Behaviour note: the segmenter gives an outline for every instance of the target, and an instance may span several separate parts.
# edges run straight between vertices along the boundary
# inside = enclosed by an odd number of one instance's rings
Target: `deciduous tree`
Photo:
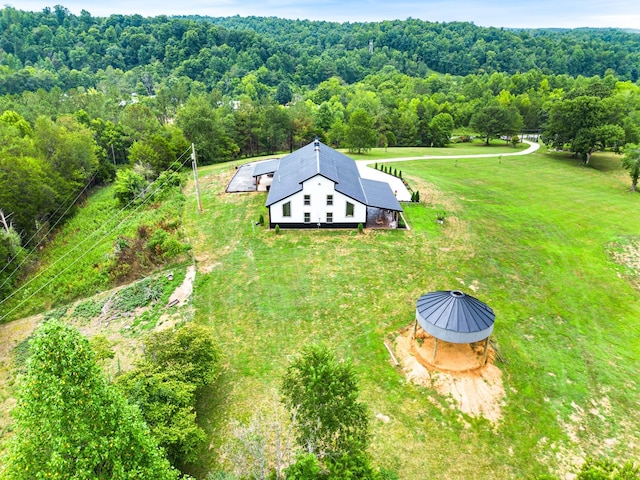
[[[589,163],[592,153],[599,148],[604,148],[612,143],[624,141],[624,130],[618,125],[610,123],[611,119],[615,116],[611,110],[613,104],[595,96],[581,96],[561,101],[555,104],[551,109],[547,126],[543,133],[543,140],[555,148],[562,149],[567,143],[576,155],[581,155],[585,164]]]
[[[481,133],[488,146],[491,138],[496,138],[505,135],[511,135],[521,130],[523,124],[521,115],[515,107],[501,105],[496,102],[492,102],[483,107],[472,116],[470,122],[470,127]]]
[[[353,369],[350,363],[338,360],[325,346],[312,345],[304,348],[300,356],[290,364],[284,376],[281,390],[284,402],[291,414],[296,429],[298,445],[320,458],[360,453],[367,448],[369,437],[369,424],[367,408],[364,404],[358,401],[359,390]]]
[[[155,332],[145,338],[145,355],[133,370],[119,377],[117,383],[128,399],[139,407],[154,436],[165,450],[173,465],[178,467],[196,460],[206,440],[206,434],[196,422],[196,401],[199,390],[213,383],[218,375],[219,350],[211,333],[207,328],[192,323],[188,323],[179,327]]]
[[[632,183],[631,188],[632,191],[636,191],[638,180],[640,176],[640,146],[633,144],[629,144],[625,146],[624,152],[624,156],[622,160],[622,164],[623,168],[627,169],[631,178]]]
[[[144,423],[137,409],[129,405],[117,389],[108,382],[100,370],[88,341],[75,329],[55,319],[43,325],[36,333],[30,345],[30,355],[25,376],[20,380],[17,405],[14,412],[16,419],[14,436],[3,474],[6,479],[60,478],[71,479],[138,479],[142,478],[177,479],[179,474],[171,466]]]
[[[376,145],[377,137],[375,126],[375,119],[371,116],[362,108],[358,108],[351,113],[346,130],[345,143],[350,151],[359,153],[369,150]]]

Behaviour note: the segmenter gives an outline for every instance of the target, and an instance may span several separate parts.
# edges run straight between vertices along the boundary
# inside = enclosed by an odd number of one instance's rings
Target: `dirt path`
[[[144,310],[113,316],[108,313],[110,300],[119,291],[132,284],[120,286],[109,291],[101,293],[92,298],[105,298],[105,304],[101,315],[90,320],[76,321],[71,321],[86,337],[90,338],[96,335],[102,335],[111,343],[115,356],[111,364],[103,366],[108,374],[112,375],[121,370],[126,370],[140,354],[140,340],[135,336],[122,335],[123,329],[127,329],[134,319],[136,314],[141,314]],[[43,320],[45,315],[40,314],[0,325],[0,439],[7,433],[11,422],[10,412],[16,403],[11,393],[11,385],[13,381],[12,351],[19,344],[29,337]],[[196,266],[189,266],[184,280],[181,285],[176,287],[168,302],[174,308],[167,308],[166,314],[159,320],[156,327],[158,329],[171,327],[178,320],[182,318],[177,308],[187,304],[192,294],[196,273]],[[82,299],[73,303],[75,305],[88,299]],[[75,307],[71,306],[70,311]]]

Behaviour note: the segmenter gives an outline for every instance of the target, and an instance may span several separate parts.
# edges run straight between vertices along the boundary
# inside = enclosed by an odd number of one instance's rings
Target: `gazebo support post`
[[[488,346],[489,342],[489,338],[488,336],[485,340],[484,350],[483,355],[483,365],[485,365],[487,360]]]
[[[438,338],[436,337],[433,338],[435,339],[434,346],[433,359],[432,363],[435,364],[436,355],[437,355]]]

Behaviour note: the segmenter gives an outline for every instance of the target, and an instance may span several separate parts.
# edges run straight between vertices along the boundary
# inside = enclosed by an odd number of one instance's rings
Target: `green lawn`
[[[619,156],[596,156],[588,169],[567,156],[540,153],[528,156],[497,159],[432,160],[395,163],[426,203],[406,208],[411,231],[368,232],[362,236],[353,231],[282,231],[280,235],[251,224],[265,211],[265,194],[224,194],[231,171],[228,166],[204,167],[200,174],[205,213],[197,213],[194,195],[188,197],[184,222],[202,273],[197,277],[194,298],[197,321],[210,325],[218,336],[226,357],[226,369],[208,406],[207,428],[214,434],[210,455],[193,472],[202,474],[219,459],[233,420],[248,421],[253,413],[270,400],[288,361],[304,343],[322,341],[332,346],[340,357],[353,359],[361,381],[362,395],[374,414],[380,412],[392,418],[387,425],[374,420],[371,451],[377,464],[395,468],[403,479],[432,478],[526,478],[567,471],[576,459],[601,454],[637,459],[640,447],[634,439],[639,428],[637,362],[640,355],[640,298],[607,253],[613,243],[640,234],[640,219],[636,214],[640,196],[629,193],[627,174],[619,169]],[[478,296],[496,311],[495,339],[506,362],[499,364],[507,393],[502,422],[496,427],[440,407],[445,401],[433,391],[408,384],[400,371],[391,365],[382,340],[413,321],[416,298],[430,290],[464,288],[475,281]],[[435,224],[435,211],[447,211],[445,225]]]

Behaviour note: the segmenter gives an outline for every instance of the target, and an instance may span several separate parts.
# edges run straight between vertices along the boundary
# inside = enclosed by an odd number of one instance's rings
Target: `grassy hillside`
[[[170,255],[166,253],[165,244],[151,248],[148,244],[158,238],[180,239],[182,235],[180,215],[184,204],[184,197],[178,188],[162,188],[152,197],[148,197],[143,204],[133,207],[123,208],[117,203],[111,186],[98,189],[76,215],[57,231],[52,234],[50,241],[41,252],[31,252],[28,258],[28,273],[15,291],[8,297],[0,300],[0,323],[65,305],[76,299],[89,296],[118,285],[142,278],[148,273],[163,265],[188,260],[188,256],[177,253]],[[157,236],[166,232],[161,238]]]
[[[619,168],[619,157],[602,155],[588,168],[561,154],[541,153],[519,158],[425,160],[395,164],[421,193],[424,204],[406,209],[412,231],[367,232],[364,236],[350,231],[282,231],[280,235],[251,224],[265,211],[265,194],[224,194],[224,187],[234,171],[227,166],[208,167],[201,172],[204,213],[197,213],[193,196],[188,199],[184,221],[199,265],[194,301],[197,320],[213,327],[225,352],[227,368],[208,407],[211,415],[206,421],[214,439],[209,457],[193,472],[203,474],[214,461],[224,461],[223,450],[234,420],[247,421],[270,402],[288,360],[307,342],[326,341],[343,358],[352,358],[359,372],[364,399],[373,412],[390,416],[390,423],[374,422],[373,454],[377,463],[398,469],[401,478],[520,478],[567,472],[586,455],[637,457],[640,452],[632,440],[640,425],[636,412],[639,387],[635,376],[639,349],[640,298],[627,277],[635,272],[613,262],[612,252],[633,241],[640,230],[640,221],[635,214],[640,197],[628,192],[628,178]],[[414,386],[390,362],[382,340],[413,321],[416,299],[425,292],[440,289],[468,289],[470,285],[497,313],[494,336],[504,362],[498,362],[507,392],[502,420],[497,426],[460,414],[432,390]],[[443,209],[449,214],[443,227],[435,223],[435,212]]]

